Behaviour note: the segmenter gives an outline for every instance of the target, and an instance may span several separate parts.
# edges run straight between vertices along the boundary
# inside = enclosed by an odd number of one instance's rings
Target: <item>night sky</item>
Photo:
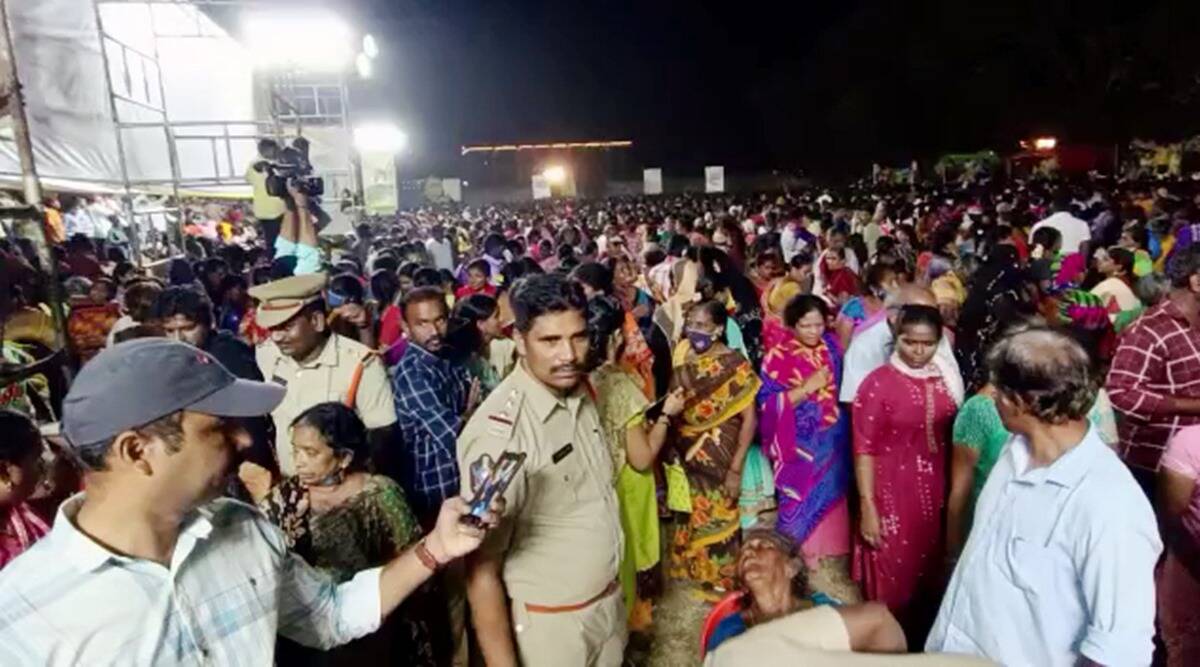
[[[452,171],[460,144],[631,138],[638,164],[685,168],[717,163],[745,169],[802,168],[816,172],[860,171],[874,159],[898,163],[943,152],[1014,148],[1018,138],[1050,131],[1069,141],[1107,143],[1135,136],[1175,138],[1200,132],[1200,2],[1174,0],[1061,2],[1056,0],[856,1],[787,4],[783,9],[752,2],[631,2],[406,0],[344,0],[349,20],[374,32],[383,48],[377,81],[354,92],[360,114],[394,117],[409,131],[413,145],[407,175]]]

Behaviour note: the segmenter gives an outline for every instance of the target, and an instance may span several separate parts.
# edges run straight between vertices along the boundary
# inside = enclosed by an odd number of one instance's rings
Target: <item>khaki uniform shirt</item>
[[[561,397],[531,376],[519,362],[510,375],[489,395],[466,426],[458,442],[458,458],[465,496],[471,497],[469,465],[485,453],[496,459],[505,451],[524,452],[528,456],[505,495],[508,504],[501,525],[489,533],[482,548],[504,559],[503,576],[509,596],[515,600],[554,607],[582,603],[601,593],[615,580],[624,546],[609,450],[605,442],[594,402],[583,385],[568,397]]]
[[[357,365],[369,352],[368,348],[356,341],[333,333],[319,355],[311,362],[302,366],[281,352],[270,339],[256,348],[256,360],[264,378],[286,386],[286,396],[272,414],[276,430],[276,452],[282,474],[288,476],[295,474],[289,428],[293,420],[306,409],[323,402],[344,402],[349,392],[352,376]],[[376,429],[395,424],[396,417],[391,386],[381,360],[373,355],[365,365],[353,407],[368,429]]]

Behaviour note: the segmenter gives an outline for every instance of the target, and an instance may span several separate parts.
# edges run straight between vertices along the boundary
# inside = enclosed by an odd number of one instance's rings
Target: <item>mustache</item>
[[[577,373],[582,372],[582,366],[577,363],[574,363],[551,367],[552,373],[569,372]]]

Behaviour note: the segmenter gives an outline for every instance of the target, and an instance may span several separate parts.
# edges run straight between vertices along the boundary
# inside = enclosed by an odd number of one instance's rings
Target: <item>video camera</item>
[[[260,163],[265,168],[267,176],[265,182],[267,193],[271,196],[290,200],[288,189],[289,184],[311,199],[324,195],[324,181],[322,177],[313,175],[313,168],[309,158],[309,142],[303,137],[296,137],[289,145],[285,144],[278,150],[275,161],[265,161]]]

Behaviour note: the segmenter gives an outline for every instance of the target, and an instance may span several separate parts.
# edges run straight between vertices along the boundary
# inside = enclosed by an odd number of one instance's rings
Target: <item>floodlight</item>
[[[364,52],[357,55],[355,61],[355,66],[360,78],[367,79],[372,78],[373,66],[371,58]]]
[[[567,175],[565,168],[559,165],[555,165],[546,168],[543,172],[543,176],[550,184],[561,184],[565,182]]]
[[[1047,151],[1055,149],[1058,140],[1054,137],[1039,137],[1034,139],[1034,146],[1036,150],[1043,151]]]
[[[362,51],[368,58],[373,59],[377,57],[379,53],[378,45],[373,35],[368,34],[363,37],[362,44]]]
[[[408,136],[392,123],[368,123],[356,127],[353,132],[354,145],[361,152],[373,152],[396,153],[403,151],[408,145]]]

